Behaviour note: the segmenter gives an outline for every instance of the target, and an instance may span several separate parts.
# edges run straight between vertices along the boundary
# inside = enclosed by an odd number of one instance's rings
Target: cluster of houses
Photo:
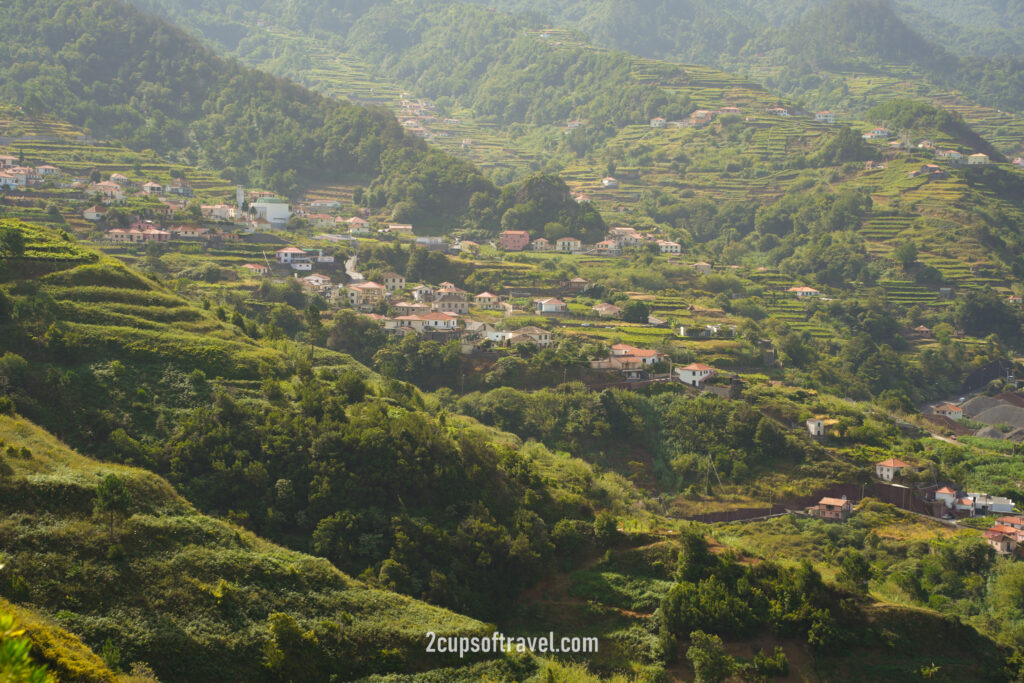
[[[995,515],[1013,515],[1015,503],[1009,498],[978,492],[968,492],[949,484],[918,485],[911,488],[898,483],[905,473],[921,471],[920,467],[896,458],[890,458],[875,464],[875,473],[878,479],[892,486],[905,489],[908,502],[911,496],[918,501],[916,509],[925,511],[935,518],[956,519]],[[1024,537],[1024,517],[1001,517],[985,535],[986,540],[999,552],[1012,552]],[[840,498],[826,497],[806,510],[810,515],[828,520],[845,521],[852,513],[852,502],[845,497]],[[808,428],[812,431],[812,421],[808,421]]]
[[[655,117],[650,120],[650,127],[656,129],[662,129],[670,127],[681,128],[706,126],[712,122],[717,115],[738,115],[742,112],[737,106],[724,106],[715,111],[698,109],[691,113],[687,119],[678,121],[669,121],[662,117]],[[770,115],[787,118],[801,113],[790,108],[777,105],[764,110]],[[836,119],[834,113],[824,109],[813,114],[815,121],[821,123],[834,124]]]
[[[633,248],[649,243],[656,244],[661,254],[681,254],[681,245],[676,242],[659,239],[642,233],[631,227],[612,227],[605,239],[593,245],[585,245],[579,238],[568,236],[557,238],[554,242],[543,237],[531,241],[530,232],[523,230],[505,230],[498,235],[498,244],[504,251],[522,251],[529,249],[535,251],[574,254],[586,253],[590,254],[619,255],[624,249]]]
[[[113,242],[124,243],[165,242],[172,240],[209,240],[213,239],[230,240],[238,239],[236,234],[216,231],[206,227],[182,225],[163,228],[156,222],[135,217],[127,228],[114,228],[106,231],[105,238]]]
[[[107,204],[120,202],[124,201],[127,195],[134,192],[140,192],[145,195],[155,196],[168,195],[177,195],[183,197],[191,197],[195,194],[189,183],[181,178],[173,179],[169,184],[161,184],[150,180],[141,184],[131,180],[123,174],[114,172],[106,180],[90,184],[86,189],[90,194],[99,195],[103,203]]]
[[[22,164],[18,156],[8,155],[0,155],[0,189],[21,189],[40,184],[50,177],[61,174],[60,168],[47,164],[36,166],[27,166]]]
[[[667,360],[667,355],[656,350],[639,348],[622,343],[611,346],[610,355],[607,359],[591,360],[590,365],[591,369],[616,370],[621,372],[626,379],[642,379],[647,376],[652,367]]]
[[[983,535],[987,543],[1000,555],[1016,554],[1019,548],[1024,541],[1024,517],[1013,515],[1005,515],[996,519],[990,528],[986,530]]]

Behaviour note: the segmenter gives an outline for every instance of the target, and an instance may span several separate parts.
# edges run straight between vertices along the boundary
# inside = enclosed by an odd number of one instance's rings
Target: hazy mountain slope
[[[86,126],[94,135],[118,138],[137,148],[149,148],[181,154],[187,160],[220,172],[233,182],[262,184],[283,193],[294,194],[307,183],[380,178],[382,182],[415,175],[424,190],[414,201],[380,192],[381,206],[405,202],[405,220],[439,230],[460,224],[472,195],[493,196],[495,190],[472,166],[431,149],[407,134],[390,113],[322,97],[297,85],[220,58],[185,33],[130,6],[111,0],[99,2],[45,0],[41,2],[11,2],[0,7],[0,95],[32,112],[43,112]]]

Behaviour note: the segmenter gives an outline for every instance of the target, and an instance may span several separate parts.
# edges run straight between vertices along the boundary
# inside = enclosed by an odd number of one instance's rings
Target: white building
[[[911,465],[905,462],[895,458],[891,458],[876,464],[876,476],[885,481],[892,481],[894,477],[901,473],[903,470],[911,467]]]
[[[561,237],[556,242],[556,251],[574,254],[579,253],[582,249],[582,243],[579,239],[572,237]]]
[[[261,197],[255,201],[251,206],[252,210],[258,218],[262,218],[266,220],[274,227],[281,227],[287,222],[291,215],[290,209],[288,204],[282,200],[275,197]]]
[[[714,376],[718,372],[713,367],[700,363],[693,363],[686,366],[676,368],[676,373],[680,381],[689,385],[697,387],[702,385],[705,381]]]

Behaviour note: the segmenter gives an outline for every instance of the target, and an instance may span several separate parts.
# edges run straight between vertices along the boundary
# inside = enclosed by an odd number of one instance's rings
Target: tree
[[[870,564],[863,554],[857,551],[851,550],[845,554],[840,563],[840,570],[837,577],[839,583],[853,592],[862,595],[866,595],[872,574]]]
[[[130,495],[125,480],[115,474],[111,473],[106,476],[97,488],[94,500],[94,511],[101,516],[106,515],[109,527],[109,534],[112,541],[114,537],[115,521],[119,518],[127,515],[131,501]]]
[[[735,660],[724,651],[723,643],[720,637],[697,630],[690,633],[691,645],[687,651],[687,657],[694,669],[696,683],[721,683],[732,674],[735,669]]]
[[[22,232],[15,228],[2,228],[0,231],[0,252],[7,256],[21,256],[24,252],[25,247],[24,236]]]
[[[603,510],[596,518],[594,522],[594,534],[599,544],[604,547],[610,547],[616,543],[620,535],[618,528],[618,522],[615,516],[609,510]]]
[[[623,307],[622,318],[625,322],[642,323],[647,323],[650,313],[650,309],[648,305],[641,301],[631,301]]]
[[[898,261],[904,270],[909,270],[912,265],[916,262],[918,255],[918,250],[916,244],[912,241],[906,241],[897,246],[893,253],[894,258]]]

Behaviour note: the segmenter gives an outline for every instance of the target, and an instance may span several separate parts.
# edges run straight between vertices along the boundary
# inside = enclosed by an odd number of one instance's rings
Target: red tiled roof
[[[686,370],[699,371],[710,371],[714,370],[714,368],[705,364],[699,363],[693,363],[683,367],[682,369]]]
[[[901,460],[895,458],[891,458],[884,461],[877,463],[877,466],[889,467],[894,468],[903,468],[910,467],[911,465]]]
[[[819,501],[819,505],[828,505],[839,506],[841,507],[851,502],[845,499],[828,497],[824,497]]]

